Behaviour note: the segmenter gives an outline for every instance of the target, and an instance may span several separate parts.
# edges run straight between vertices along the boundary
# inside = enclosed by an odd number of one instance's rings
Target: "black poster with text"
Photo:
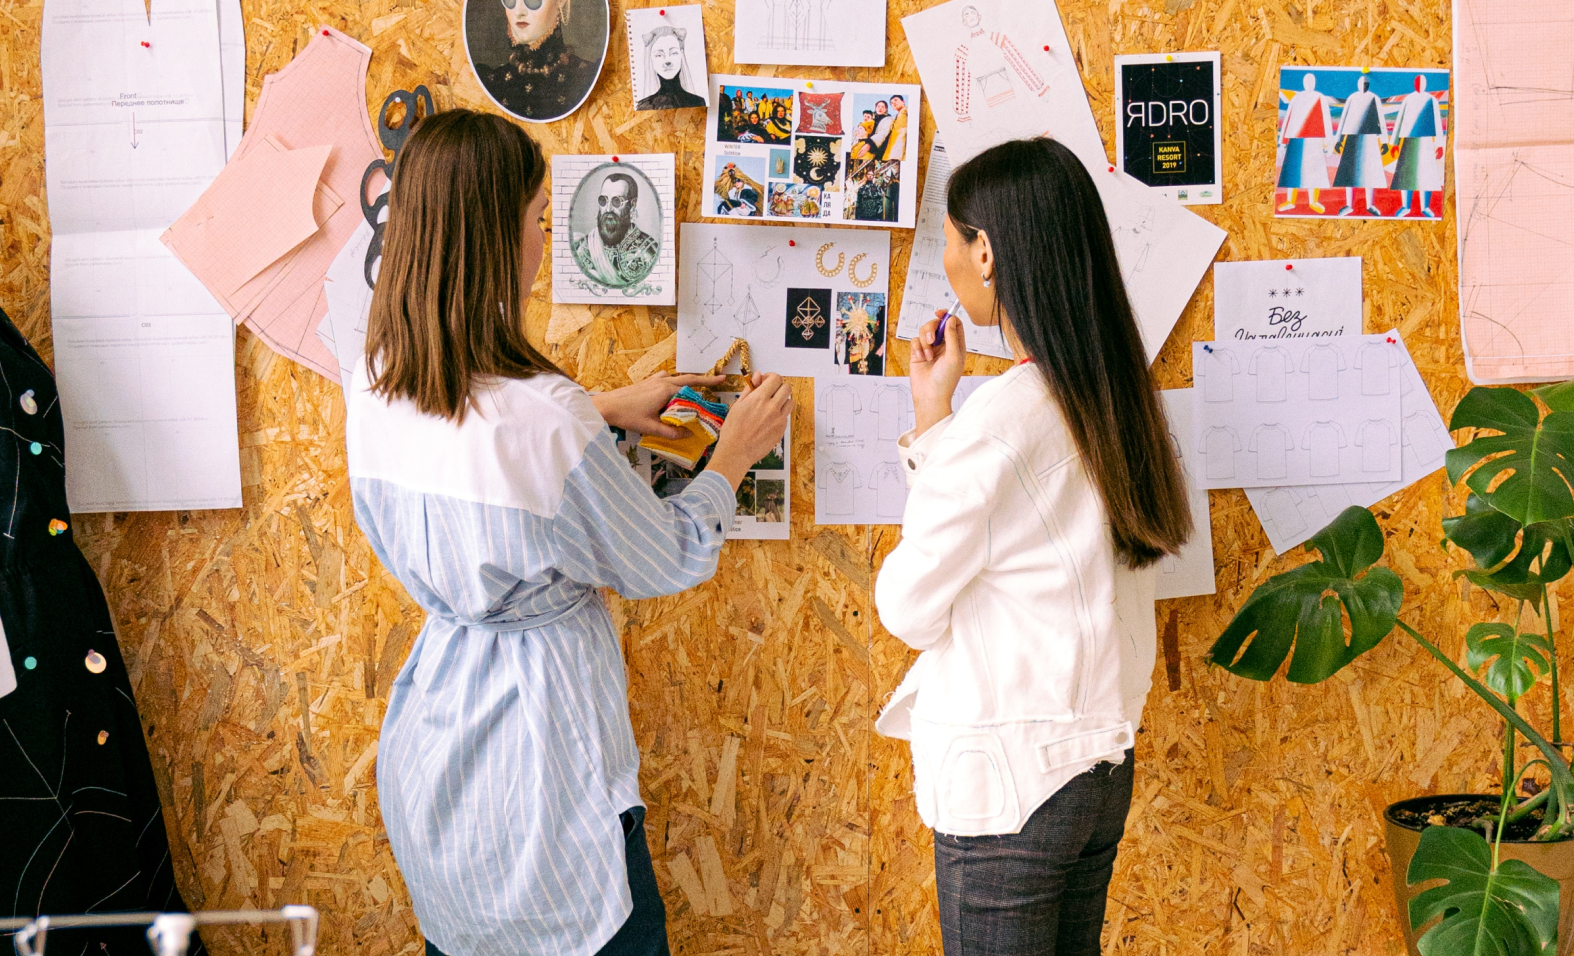
[[[1182,203],[1216,203],[1221,202],[1219,148],[1217,54],[1174,54],[1117,57],[1118,153],[1124,171]]]

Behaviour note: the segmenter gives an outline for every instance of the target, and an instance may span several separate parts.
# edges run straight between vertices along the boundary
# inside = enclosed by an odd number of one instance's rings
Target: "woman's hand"
[[[909,366],[911,391],[914,403],[916,434],[920,435],[951,414],[952,398],[964,369],[966,350],[962,315],[953,315],[946,323],[943,341],[937,342],[934,336],[940,319],[947,311],[936,309],[936,319],[925,324],[911,342]]]
[[[736,490],[750,468],[783,440],[793,402],[791,388],[779,375],[755,373],[750,388],[731,406],[707,468],[722,475]]]
[[[609,425],[645,435],[652,435],[673,440],[681,438],[688,433],[687,429],[660,422],[660,415],[675,394],[684,386],[700,386],[713,387],[721,384],[726,377],[722,375],[670,375],[663,370],[653,376],[632,385],[592,395],[592,399],[598,412]]]

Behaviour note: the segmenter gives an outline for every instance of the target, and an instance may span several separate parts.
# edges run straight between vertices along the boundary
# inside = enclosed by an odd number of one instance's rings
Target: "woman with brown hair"
[[[596,589],[607,586],[636,599],[675,593],[710,579],[734,515],[735,493],[747,470],[781,440],[791,405],[790,391],[777,375],[760,376],[731,410],[707,468],[676,496],[659,500],[620,456],[608,425],[679,438],[657,415],[680,385],[719,383],[697,376],[658,377],[628,388],[592,396],[562,373],[523,336],[523,311],[544,254],[545,158],[526,132],[499,117],[457,109],[423,119],[401,152],[394,170],[383,256],[368,329],[366,356],[346,387],[348,464],[356,517],[378,557],[428,615],[390,692],[376,765],[383,822],[432,954],[467,956],[666,954],[665,918],[643,829],[637,763],[619,637]]]
[[[950,408],[966,354],[962,322],[949,319],[940,338],[932,321],[912,343],[911,377],[916,427],[898,441],[911,488],[900,543],[883,564],[874,595],[883,625],[921,653],[876,724],[882,733],[911,740],[918,811],[933,829],[943,945],[948,956],[1084,956],[1098,953],[1106,893],[1132,793],[1134,741],[1155,658],[1152,563],[1178,550],[1192,531],[1188,505],[1098,192],[1076,155],[1059,143],[1039,138],[994,146],[956,169],[949,183],[944,269],[961,305],[978,325],[1001,325],[1019,364],[975,391],[955,415]]]

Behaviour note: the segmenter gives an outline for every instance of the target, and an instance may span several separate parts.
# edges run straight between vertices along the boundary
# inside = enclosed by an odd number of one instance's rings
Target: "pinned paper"
[[[1201,461],[1201,456],[1189,450],[1194,432],[1193,427],[1192,388],[1164,390],[1161,394],[1169,427],[1169,438],[1182,471],[1193,521],[1193,536],[1178,554],[1165,556],[1159,563],[1155,575],[1155,598],[1166,599],[1215,593],[1216,589],[1209,495],[1192,472],[1193,462]]]
[[[1215,263],[1214,339],[1223,342],[1246,342],[1268,339],[1320,338],[1359,334],[1363,324],[1362,260],[1359,256],[1290,260],[1262,260]]]
[[[635,110],[658,110],[707,107],[709,84],[702,5],[692,5],[630,9],[626,13],[632,92]]]
[[[741,64],[765,64],[881,67],[885,62],[887,0],[738,0],[733,20],[734,62]]]
[[[601,304],[634,303],[672,306],[677,300],[675,222],[675,156],[670,154],[609,155],[558,154],[552,158],[552,219],[555,229],[552,250],[553,302]]]

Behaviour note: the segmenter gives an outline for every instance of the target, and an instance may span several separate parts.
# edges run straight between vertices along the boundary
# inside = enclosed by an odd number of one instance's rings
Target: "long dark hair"
[[[979,231],[987,234],[993,255],[997,315],[1035,362],[1061,410],[1085,465],[1106,506],[1117,553],[1132,567],[1146,566],[1179,549],[1191,534],[1192,520],[1182,476],[1168,437],[1167,424],[1150,375],[1146,354],[1119,268],[1112,237],[1099,194],[1085,167],[1068,148],[1052,139],[1010,141],[989,149],[955,169],[949,184],[948,214],[965,241],[976,242]]]
[[[422,412],[462,422],[477,376],[523,378],[559,370],[526,341],[523,331],[523,293],[534,277],[522,275],[522,241],[526,212],[544,182],[547,163],[539,146],[523,129],[495,115],[456,108],[423,118],[398,156],[393,173],[382,260],[370,310],[365,353],[374,393],[387,398],[409,398]]]

